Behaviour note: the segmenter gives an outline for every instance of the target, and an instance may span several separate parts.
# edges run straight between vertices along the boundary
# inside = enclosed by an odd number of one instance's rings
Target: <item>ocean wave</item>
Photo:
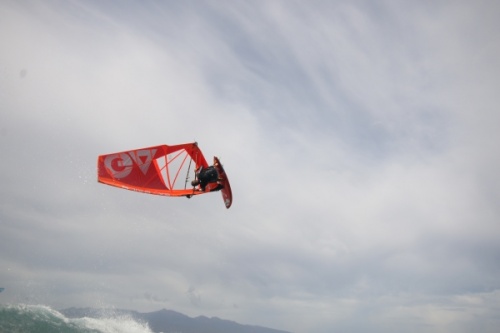
[[[121,314],[113,314],[111,310],[105,317],[97,318],[68,318],[61,313],[45,305],[30,305],[21,304],[17,305],[0,305],[0,332],[3,333],[153,333],[149,328],[147,323],[141,322],[129,316]]]

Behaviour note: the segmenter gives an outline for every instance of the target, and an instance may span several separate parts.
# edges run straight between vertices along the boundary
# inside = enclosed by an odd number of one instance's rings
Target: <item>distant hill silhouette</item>
[[[170,310],[164,309],[156,312],[142,313],[136,311],[126,310],[115,310],[87,308],[70,308],[59,311],[69,318],[80,318],[85,317],[96,318],[126,315],[143,322],[147,322],[151,330],[157,333],[161,332],[168,333],[172,332],[181,333],[290,333],[290,332],[274,329],[259,326],[245,325],[240,324],[233,321],[225,320],[214,317],[210,318],[203,316],[192,318],[180,313]]]

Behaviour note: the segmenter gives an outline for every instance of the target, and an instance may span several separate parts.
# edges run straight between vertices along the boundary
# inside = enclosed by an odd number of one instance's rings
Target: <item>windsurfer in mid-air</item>
[[[206,187],[209,183],[217,183],[217,186],[210,191],[216,191],[220,190],[224,187],[220,182],[220,177],[216,167],[218,163],[214,157],[214,165],[204,168],[201,165],[196,171],[196,179],[191,182],[192,186],[200,185],[200,189],[204,192]]]

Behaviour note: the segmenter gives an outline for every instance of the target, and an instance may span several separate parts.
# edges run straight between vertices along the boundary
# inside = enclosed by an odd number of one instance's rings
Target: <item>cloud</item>
[[[5,1],[0,7],[0,39],[6,47],[0,56],[0,149],[1,205],[0,276],[6,302],[40,302],[57,308],[73,306],[114,306],[146,311],[169,308],[191,315],[208,315],[298,332],[363,331],[468,331],[479,328],[493,332],[498,325],[498,230],[499,164],[497,124],[498,50],[495,6],[487,2],[445,4],[318,2],[197,3],[167,4],[150,2],[122,5],[58,1],[26,4]],[[234,206],[226,211],[218,194],[186,199],[150,196],[96,184],[95,163],[99,154],[165,143],[189,142],[196,139],[207,156],[221,156],[235,194]]]

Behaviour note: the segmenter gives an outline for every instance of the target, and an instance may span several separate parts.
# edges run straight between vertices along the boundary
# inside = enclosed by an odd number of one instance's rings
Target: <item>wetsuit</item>
[[[217,182],[217,181],[219,177],[218,173],[215,167],[214,166],[210,166],[206,168],[201,168],[201,169],[197,174],[197,182],[196,180],[192,182],[193,187],[194,186],[200,183],[201,190],[204,191],[208,183]]]

